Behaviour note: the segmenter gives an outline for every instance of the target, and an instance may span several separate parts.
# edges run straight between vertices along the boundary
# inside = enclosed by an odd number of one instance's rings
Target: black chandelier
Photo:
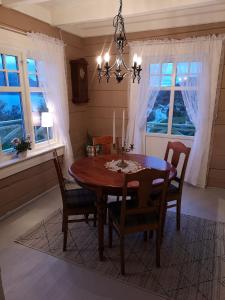
[[[141,67],[141,57],[138,57],[137,54],[134,54],[133,59],[133,64],[130,69],[126,64],[123,58],[124,47],[127,45],[126,33],[125,32],[124,19],[122,15],[122,0],[120,0],[120,5],[118,13],[113,20],[113,26],[115,29],[114,37],[114,41],[116,45],[117,50],[116,59],[113,65],[110,66],[110,57],[109,52],[106,52],[104,56],[104,66],[102,66],[102,56],[97,56],[97,62],[98,66],[97,67],[99,83],[101,81],[102,77],[106,76],[107,84],[112,76],[115,77],[118,83],[119,83],[124,79],[126,75],[131,74],[134,83],[136,78],[139,84],[141,78],[140,74],[142,70]]]

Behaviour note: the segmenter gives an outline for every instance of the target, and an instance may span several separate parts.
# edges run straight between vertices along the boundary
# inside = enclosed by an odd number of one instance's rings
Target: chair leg
[[[105,195],[104,198],[104,206],[105,204],[104,211],[104,223],[106,226],[107,222],[107,207],[108,195]]]
[[[163,210],[162,222],[161,227],[161,240],[163,238],[164,230],[164,229],[166,218],[167,207],[165,206]]]
[[[63,218],[65,219],[63,220],[64,226],[64,231],[63,246],[63,251],[66,251],[67,247],[67,242],[68,226],[68,216],[64,216]]]
[[[177,229],[179,232],[180,228],[180,224],[181,212],[181,201],[179,200],[177,200],[176,215],[176,223]]]
[[[117,199],[116,201],[119,202],[120,198],[120,196],[117,196],[116,200]]]
[[[112,220],[109,215],[108,233],[110,235],[108,236],[109,240],[108,239],[109,245],[108,243],[109,248],[112,248],[113,234],[113,227]]]
[[[144,241],[147,241],[148,237],[148,232],[146,231],[145,230],[143,235],[144,237]]]
[[[64,221],[64,217],[62,217],[62,232],[64,232],[65,228],[64,230],[65,226]]]
[[[160,267],[160,254],[161,238],[161,231],[159,228],[156,233],[156,266],[159,267]]]
[[[150,230],[149,233],[149,239],[152,239],[153,238],[153,234],[154,234],[153,230]]]
[[[95,211],[94,216],[93,226],[96,227],[97,215],[97,213]]]
[[[88,225],[88,220],[89,214],[85,214],[85,221]]]
[[[124,236],[120,236],[120,252],[121,268],[121,274],[124,275],[125,275],[125,267],[124,252]]]

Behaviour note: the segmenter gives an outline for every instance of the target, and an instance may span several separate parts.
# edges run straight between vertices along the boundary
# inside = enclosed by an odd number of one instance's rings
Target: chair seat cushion
[[[177,187],[171,183],[169,186],[168,191],[168,195],[175,194],[179,193],[179,191],[178,187]],[[150,198],[152,198],[150,199],[154,201],[156,200],[161,196],[162,190],[156,190],[152,192]]]
[[[127,227],[128,227],[140,225],[151,224],[158,222],[158,214],[155,212],[151,212],[147,214],[128,215],[126,218],[125,225]],[[109,213],[115,223],[120,224],[120,220],[121,204],[123,202],[112,202],[108,204]],[[137,206],[136,202],[132,200],[127,200],[127,208],[136,208]]]
[[[77,189],[69,190],[65,191],[65,199],[67,208],[76,209],[90,208],[95,206],[95,201],[96,203],[97,199],[95,192],[87,190],[88,189],[80,188],[82,189]]]

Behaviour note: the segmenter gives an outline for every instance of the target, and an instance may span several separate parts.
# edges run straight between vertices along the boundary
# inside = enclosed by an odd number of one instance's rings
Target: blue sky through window
[[[24,131],[23,112],[22,107],[21,94],[17,92],[0,92],[0,136],[3,150],[6,150],[11,148],[12,147],[11,142],[12,139],[16,137],[22,138],[24,135]]]

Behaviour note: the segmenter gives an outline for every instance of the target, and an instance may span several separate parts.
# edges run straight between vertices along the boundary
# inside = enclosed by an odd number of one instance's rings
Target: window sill
[[[58,144],[54,143],[56,144],[51,144],[48,146],[42,147],[28,151],[27,156],[22,158],[15,157],[15,153],[13,154],[0,154],[0,179],[2,179],[35,166],[50,160],[53,158],[52,153],[53,150],[57,149],[58,155],[63,155],[64,151],[64,145],[62,144]]]

